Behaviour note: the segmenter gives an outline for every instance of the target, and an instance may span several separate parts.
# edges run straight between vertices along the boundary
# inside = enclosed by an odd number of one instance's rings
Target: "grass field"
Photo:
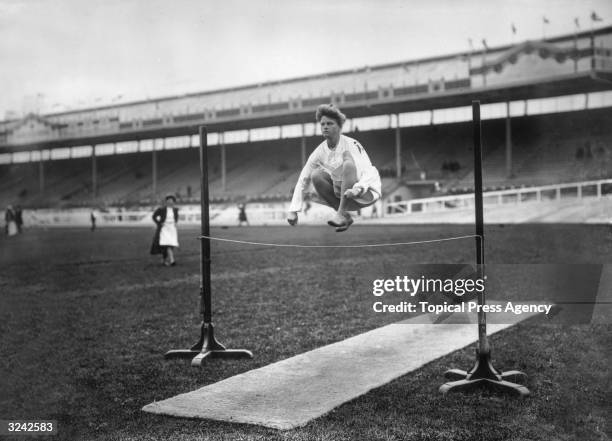
[[[450,367],[469,368],[474,361],[474,346],[457,351],[342,406],[302,428],[285,432],[254,426],[156,416],[141,411],[142,406],[399,320],[397,316],[372,314],[372,280],[410,273],[437,274],[448,270],[446,264],[473,263],[475,254],[473,238],[429,244],[363,249],[331,249],[279,248],[212,242],[213,317],[219,340],[231,348],[247,348],[255,354],[254,360],[229,361],[213,360],[198,370],[183,360],[164,361],[164,351],[189,346],[197,340],[200,318],[198,311],[200,268],[198,230],[181,228],[177,267],[165,268],[148,252],[152,231],[147,229],[33,229],[18,237],[0,239],[0,419],[54,419],[59,421],[59,439],[116,440],[251,440],[260,439],[297,440],[606,440],[612,438],[612,375],[612,324],[590,325],[583,314],[573,321],[531,319],[492,337],[493,361],[498,369],[521,369],[527,373],[531,397],[522,400],[485,391],[441,396],[436,390],[444,381],[443,372]],[[602,225],[493,225],[486,228],[485,257],[498,276],[490,294],[496,298],[541,298],[545,282],[535,274],[542,264],[561,264],[569,281],[574,270],[596,279],[598,264],[612,262],[612,234]],[[309,244],[366,244],[415,241],[473,234],[473,226],[408,226],[376,227],[354,226],[347,234],[337,234],[325,227],[264,227],[213,229],[211,235],[254,241]]]

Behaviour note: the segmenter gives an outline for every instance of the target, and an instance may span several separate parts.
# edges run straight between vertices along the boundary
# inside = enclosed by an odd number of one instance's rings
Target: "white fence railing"
[[[25,226],[54,227],[87,226],[91,225],[91,209],[74,209],[64,210],[41,209],[37,210],[24,210],[23,214]],[[96,227],[154,227],[152,216],[154,208],[150,207],[145,207],[135,210],[126,210],[119,207],[111,207],[104,210],[95,210]],[[257,204],[247,205],[247,213],[249,224],[254,225],[267,225],[286,224],[286,218],[288,203],[282,203]],[[226,206],[211,206],[209,212],[210,225],[237,225],[239,211],[236,205],[228,205]],[[200,205],[181,205],[179,209],[179,225],[200,225],[201,220]],[[311,209],[308,214],[301,214],[300,223],[310,223],[331,216],[326,207],[319,206]]]
[[[485,192],[483,198],[486,207],[505,207],[536,202],[567,202],[585,200],[607,199],[612,198],[612,179],[601,180]],[[384,222],[384,218],[399,222],[405,216],[407,223],[415,214],[464,212],[474,207],[474,194],[457,195],[418,199],[388,203],[374,211],[369,207],[361,211],[363,218],[377,218],[379,222]],[[31,226],[54,227],[91,226],[91,209],[76,209],[66,210],[40,209],[38,210],[25,210],[23,214],[26,228]],[[112,207],[104,210],[96,210],[96,225],[102,227],[132,227],[137,226],[153,228],[152,214],[154,207],[145,207],[135,210],[126,210],[120,207]],[[247,216],[251,225],[287,225],[285,220],[289,204],[281,202],[275,203],[247,204]],[[209,213],[211,226],[237,225],[239,211],[237,205],[220,205],[212,204]],[[300,213],[300,224],[323,224],[334,213],[330,208],[313,203],[311,209],[306,213]],[[179,224],[194,226],[200,225],[200,205],[183,205],[179,211]],[[432,215],[432,221],[437,220]]]
[[[485,192],[483,196],[483,204],[488,206],[510,204],[520,204],[525,202],[558,201],[573,199],[578,200],[585,198],[599,198],[612,194],[612,179],[560,184]],[[436,212],[470,208],[474,206],[474,193],[417,199],[387,203],[385,207],[385,217],[405,216],[416,213]]]

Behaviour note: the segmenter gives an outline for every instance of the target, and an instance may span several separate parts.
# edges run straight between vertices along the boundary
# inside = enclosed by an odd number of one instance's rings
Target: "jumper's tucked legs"
[[[318,169],[312,172],[311,177],[312,183],[317,193],[324,202],[329,206],[337,210],[338,210],[340,199],[335,195],[334,190],[333,182],[331,176],[326,172],[320,169]]]
[[[358,180],[357,177],[357,172],[354,160],[350,152],[346,151],[343,153],[342,178],[340,192],[340,202],[337,211],[339,215],[344,216],[346,215],[346,208],[351,209],[353,204],[351,204],[347,207],[347,202],[348,200],[345,194],[347,190],[351,189]]]
[[[314,188],[324,203],[336,210],[336,214],[332,219],[328,221],[328,224],[337,228],[336,232],[346,231],[353,221],[348,211],[358,210],[365,205],[353,199],[358,196],[363,199],[369,197],[373,199],[373,195],[369,192],[364,195],[352,194],[351,190],[358,181],[356,165],[350,152],[346,151],[343,154],[343,163],[331,175],[320,169],[312,172],[311,177]]]

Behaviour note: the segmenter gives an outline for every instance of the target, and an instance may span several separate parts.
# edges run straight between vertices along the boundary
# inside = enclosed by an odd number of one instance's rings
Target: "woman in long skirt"
[[[174,255],[174,249],[179,247],[177,230],[176,225],[178,222],[178,209],[174,205],[177,199],[172,195],[168,195],[165,199],[164,206],[155,210],[152,217],[157,226],[151,249],[151,254],[162,254],[162,264],[166,266],[174,266],[176,262]]]
[[[5,230],[7,236],[13,236],[17,234],[18,230],[16,220],[16,215],[13,208],[10,204],[5,211]]]

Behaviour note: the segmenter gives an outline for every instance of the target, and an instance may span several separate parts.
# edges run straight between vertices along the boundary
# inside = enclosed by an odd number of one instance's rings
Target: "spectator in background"
[[[18,204],[15,208],[15,221],[18,233],[20,234],[22,233],[23,223],[23,215],[22,208]]]
[[[173,195],[166,196],[164,206],[156,209],[153,214],[152,218],[156,225],[156,230],[150,252],[153,255],[162,254],[162,264],[166,266],[174,266],[176,263],[174,256],[174,249],[179,247],[176,225],[178,222],[178,208],[174,207],[177,198]]]
[[[96,228],[97,213],[95,209],[92,209],[90,214],[91,226],[90,230],[93,232]]]
[[[298,212],[302,210],[303,200],[303,194],[311,181],[321,203],[329,206],[336,210],[335,216],[328,221],[329,225],[335,227],[337,232],[346,231],[354,221],[348,211],[355,211],[374,203],[381,197],[381,179],[378,171],[372,164],[365,150],[358,141],[341,134],[342,127],[346,118],[334,104],[318,106],[315,116],[316,120],[320,125],[322,134],[325,139],[312,153],[302,170],[295,188],[287,217],[289,224],[293,226],[298,222]]]
[[[13,208],[10,204],[5,211],[5,232],[7,236],[15,236],[18,232],[17,225],[15,219],[16,216]]]
[[[238,226],[242,226],[242,222],[246,222],[247,226],[249,226],[249,224],[246,212],[246,205],[242,203],[238,205],[239,213],[238,221]]]
[[[591,144],[590,140],[587,140],[586,143],[585,148],[585,152],[584,154],[585,158],[590,159],[593,157],[593,153],[591,148]]]

